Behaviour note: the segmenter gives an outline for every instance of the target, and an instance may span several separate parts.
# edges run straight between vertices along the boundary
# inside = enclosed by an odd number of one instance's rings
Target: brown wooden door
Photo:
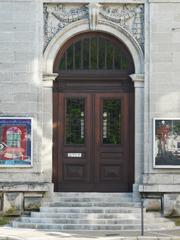
[[[134,87],[129,75],[134,73],[134,63],[131,54],[125,44],[113,36],[102,32],[95,32],[93,31],[80,34],[73,37],[60,48],[55,60],[53,70],[59,75],[54,82],[53,91],[54,102],[53,105],[54,121],[53,140],[53,180],[55,187],[55,191],[100,191],[105,192],[132,191],[134,166]]]
[[[96,182],[96,189],[99,191],[126,191],[130,190],[129,185],[130,180],[129,177],[129,169],[133,166],[130,166],[129,157],[129,147],[128,118],[129,120],[128,112],[128,94],[124,93],[101,93],[95,95],[95,160],[95,168],[96,174],[95,178]]]
[[[83,93],[81,92],[58,92],[54,94],[54,129],[54,175],[55,191],[87,191],[110,192],[124,192],[132,190],[133,172],[132,150],[131,146],[133,133],[130,137],[130,131],[132,131],[131,113],[130,98],[130,93],[116,92],[111,93],[107,92],[102,93],[92,92]]]

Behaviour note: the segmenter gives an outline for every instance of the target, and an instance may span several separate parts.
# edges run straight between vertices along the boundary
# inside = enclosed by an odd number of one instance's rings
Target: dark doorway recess
[[[56,58],[53,71],[59,74],[54,83],[53,90],[53,180],[55,191],[83,192],[131,192],[134,179],[134,89],[133,84],[128,75],[134,73],[134,66],[132,58],[126,46],[120,41],[113,36],[98,32],[80,34],[70,39],[60,50]]]

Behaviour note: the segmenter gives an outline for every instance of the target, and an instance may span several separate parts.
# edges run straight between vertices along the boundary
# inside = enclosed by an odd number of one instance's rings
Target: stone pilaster
[[[47,177],[50,183],[52,180],[52,148],[53,130],[52,125],[53,127],[53,117],[52,119],[53,113],[53,97],[52,92],[53,82],[57,76],[59,74],[44,74],[43,77],[43,143],[42,158],[44,163],[45,161],[46,165],[42,164],[42,170]]]
[[[135,179],[133,187],[134,199],[135,199],[139,198],[138,187],[142,180],[143,167],[144,163],[143,164],[144,154],[143,150],[144,148],[144,99],[144,74],[134,74],[130,75],[131,78],[134,83],[135,93],[135,171],[134,176],[135,174]]]

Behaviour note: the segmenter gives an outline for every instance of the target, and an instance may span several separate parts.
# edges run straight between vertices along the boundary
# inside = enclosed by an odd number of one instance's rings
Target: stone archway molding
[[[58,33],[55,36],[50,42],[47,47],[44,53],[44,58],[43,73],[46,74],[53,74],[53,69],[54,61],[59,50],[69,39],[78,34],[86,32],[91,31],[89,27],[89,22],[87,19],[83,19],[73,23],[67,26],[62,30]],[[144,70],[144,55],[142,50],[138,42],[132,35],[132,34],[122,27],[112,22],[105,20],[99,20],[99,21],[96,27],[96,31],[103,32],[110,34],[114,36],[125,44],[129,50],[132,56],[134,62],[135,68],[135,73],[138,74],[143,74]]]
[[[142,50],[137,40],[127,30],[120,26],[112,22],[105,20],[99,20],[95,30],[100,32],[104,32],[110,34],[114,36],[125,44],[129,50],[132,56],[134,62],[135,68],[135,73],[132,75],[130,75],[135,87],[135,180],[133,188],[134,199],[139,198],[139,185],[141,181],[143,169],[143,161],[144,127],[143,128],[144,122],[144,55]],[[55,36],[50,42],[47,47],[44,53],[43,71],[43,75],[44,97],[43,102],[48,103],[49,109],[48,113],[46,116],[47,110],[46,106],[44,106],[46,118],[48,125],[43,125],[43,131],[46,136],[46,138],[52,141],[52,91],[53,81],[57,76],[53,71],[54,62],[58,53],[60,49],[68,40],[74,36],[85,32],[92,31],[89,26],[89,22],[86,18],[72,23],[65,27],[58,33]],[[50,163],[52,167],[52,147],[46,156],[49,160],[49,165]]]

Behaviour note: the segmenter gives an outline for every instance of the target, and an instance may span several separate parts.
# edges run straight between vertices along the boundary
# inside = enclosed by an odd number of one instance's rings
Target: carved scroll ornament
[[[141,4],[119,4],[114,7],[110,5],[104,4],[105,5],[94,2],[91,3],[87,5],[80,4],[75,7],[70,7],[65,4],[44,4],[44,48],[46,48],[48,44],[54,36],[66,26],[71,23],[83,19],[89,19],[89,24],[90,30],[95,30],[99,20],[106,20],[115,23],[128,31],[139,43],[143,50],[144,42],[144,6]]]

